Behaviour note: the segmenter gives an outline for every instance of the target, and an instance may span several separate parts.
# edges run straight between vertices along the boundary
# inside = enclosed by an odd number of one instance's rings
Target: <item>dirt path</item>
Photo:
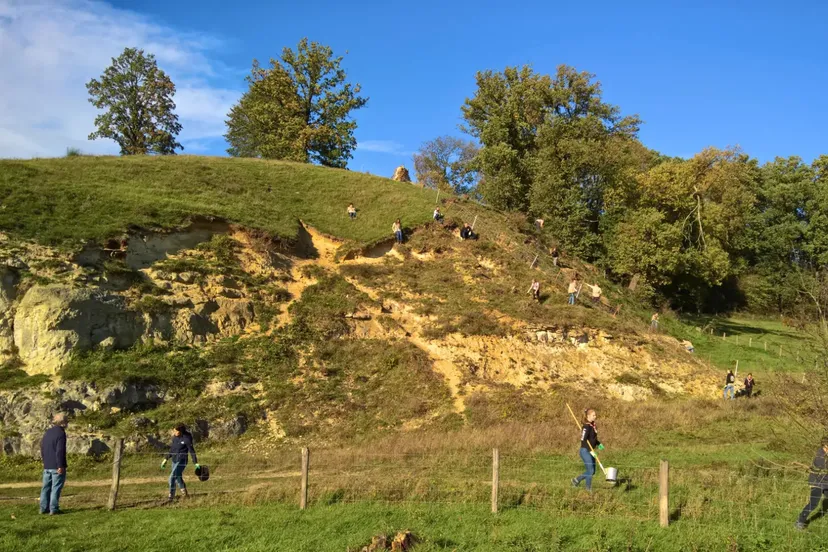
[[[228,476],[212,476],[210,480],[220,480],[225,478],[232,479],[270,479],[296,477],[301,477],[301,472],[255,472],[242,475],[236,474]],[[121,485],[134,485],[155,484],[166,479],[169,474],[163,473],[155,477],[127,478],[123,478],[119,481]],[[112,483],[112,479],[98,480],[70,480],[71,487],[109,487]],[[42,483],[35,481],[28,481],[26,482],[20,482],[0,484],[0,489],[17,489],[40,488]]]
[[[291,271],[292,281],[285,286],[291,297],[289,301],[282,305],[277,321],[280,326],[290,322],[289,307],[300,298],[306,288],[316,283],[316,279],[307,277],[303,273],[303,268],[309,265],[320,265],[326,268],[336,270],[336,266],[334,261],[336,252],[342,243],[322,235],[312,227],[302,224],[303,228],[307,233],[306,239],[310,242],[305,245],[313,249],[318,257],[298,260],[294,262]]]
[[[337,273],[342,264],[373,264],[382,262],[385,256],[402,256],[391,244],[382,244],[370,249],[366,254],[337,264],[334,260],[338,249],[343,243],[323,235],[313,228],[303,224],[305,245],[307,250],[316,252],[314,257],[295,261],[291,271],[292,281],[285,286],[292,298],[282,306],[278,319],[279,325],[288,324],[291,319],[288,310],[291,304],[299,300],[306,289],[316,283],[316,279],[303,275],[303,268],[309,265],[318,265]],[[422,324],[413,319],[409,320],[407,314],[398,311],[390,313],[391,318],[410,336],[409,341],[427,354],[433,363],[433,369],[444,378],[452,396],[454,411],[461,414],[465,409],[464,399],[460,392],[461,388],[462,374],[455,364],[443,354],[438,346],[421,337],[418,330]],[[350,278],[348,282],[377,302],[380,296],[376,291]]]

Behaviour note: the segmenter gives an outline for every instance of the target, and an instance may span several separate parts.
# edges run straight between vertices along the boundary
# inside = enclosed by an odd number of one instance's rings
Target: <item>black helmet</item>
[[[210,476],[210,471],[208,466],[204,465],[200,465],[199,467],[195,468],[195,474],[200,481],[204,482],[208,480]]]

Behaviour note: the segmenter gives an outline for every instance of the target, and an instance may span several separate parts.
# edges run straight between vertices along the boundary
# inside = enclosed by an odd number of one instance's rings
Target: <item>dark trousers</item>
[[[828,497],[828,489],[822,489],[818,487],[811,487],[809,501],[800,514],[799,521],[806,524],[808,518],[812,511],[816,509],[823,497]]]

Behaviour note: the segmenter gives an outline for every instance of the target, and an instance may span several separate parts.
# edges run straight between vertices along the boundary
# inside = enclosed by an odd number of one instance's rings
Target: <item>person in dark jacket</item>
[[[40,502],[40,514],[60,515],[59,501],[62,489],[65,483],[67,465],[66,452],[66,436],[65,429],[68,425],[68,419],[65,413],[58,413],[53,418],[53,426],[46,431],[41,442],[41,454],[43,466],[42,488]]]
[[[586,409],[584,413],[579,454],[585,466],[585,472],[571,480],[573,486],[578,487],[581,481],[586,481],[586,486],[587,490],[591,491],[591,483],[596,470],[596,466],[595,451],[604,449],[604,447],[597,438],[597,429],[595,423],[597,416],[595,409]]]
[[[729,370],[726,379],[726,383],[723,390],[723,399],[734,399],[735,393],[735,376],[732,370]]]
[[[161,468],[164,469],[168,460],[172,459],[172,466],[169,481],[169,501],[173,501],[175,497],[176,485],[180,488],[184,497],[189,497],[183,477],[183,473],[188,463],[188,452],[191,456],[196,469],[200,468],[194,447],[191,433],[187,430],[185,424],[177,424],[173,430],[173,435],[170,450],[166,455],[161,464]]]
[[[828,436],[822,438],[821,446],[816,452],[811,469],[809,474],[808,481],[810,488],[810,496],[809,501],[803,509],[795,525],[797,529],[802,530],[806,528],[810,514],[819,504],[821,499],[828,499],[828,471],[826,468],[826,453],[828,453]]]
[[[460,232],[460,237],[464,240],[473,239],[474,235],[473,231],[471,227],[468,223],[464,223],[464,224]]]
[[[755,384],[755,380],[750,372],[744,380],[744,393],[747,398],[751,398],[753,392],[753,388]]]

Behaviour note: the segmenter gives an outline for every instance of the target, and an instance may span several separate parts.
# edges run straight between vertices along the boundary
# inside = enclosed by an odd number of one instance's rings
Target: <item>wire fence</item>
[[[335,449],[309,450],[307,464],[297,451],[277,451],[265,457],[240,454],[236,451],[206,451],[198,456],[200,464],[210,466],[210,480],[199,482],[192,472],[192,462],[183,474],[191,497],[185,501],[177,488],[175,502],[169,503],[169,466],[162,472],[159,453],[136,453],[123,456],[119,464],[118,485],[113,486],[111,478],[73,477],[71,467],[61,502],[66,509],[100,509],[110,503],[113,489],[117,489],[117,508],[179,507],[184,504],[207,506],[225,504],[252,505],[275,502],[296,504],[309,508],[334,504],[375,503],[405,505],[491,505],[493,512],[537,509],[555,516],[593,516],[638,522],[687,525],[784,523],[792,526],[808,498],[807,471],[770,470],[759,464],[736,469],[732,466],[681,467],[669,466],[669,478],[665,478],[664,465],[616,464],[617,478],[609,483],[599,468],[594,476],[591,493],[586,491],[584,482],[575,488],[571,479],[584,472],[584,464],[575,458],[504,451],[493,453],[475,452],[369,453]],[[0,484],[0,504],[36,504],[41,490],[37,481]],[[812,527],[820,531],[828,531],[828,521],[816,523],[826,512],[817,510]],[[112,470],[114,462],[102,462],[101,470]]]

